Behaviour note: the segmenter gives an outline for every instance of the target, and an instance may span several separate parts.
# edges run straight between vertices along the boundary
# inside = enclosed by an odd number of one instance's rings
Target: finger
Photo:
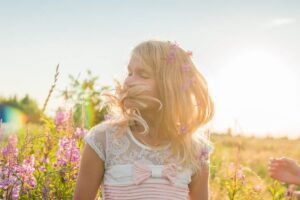
[[[269,167],[268,170],[270,172],[272,172],[275,173],[280,171],[278,169],[273,167]]]
[[[296,197],[300,197],[300,191],[294,191],[293,193]]]
[[[271,163],[278,163],[283,162],[279,159],[273,159],[268,161]]]
[[[268,166],[277,165],[278,165],[277,162],[273,161],[269,161],[271,162],[268,162]]]
[[[276,166],[281,167],[286,167],[287,165],[288,164],[284,161],[282,160],[278,160],[273,162],[270,164]]]
[[[286,158],[282,160],[284,161],[283,162],[287,165],[291,165],[289,164],[293,165],[296,164],[296,161],[290,158]]]
[[[279,168],[280,166],[280,164],[276,163],[271,163],[267,166],[270,167],[275,168]]]

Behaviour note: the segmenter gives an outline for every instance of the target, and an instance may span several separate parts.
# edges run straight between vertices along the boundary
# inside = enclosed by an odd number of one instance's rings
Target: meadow
[[[247,137],[239,135],[223,134],[212,134],[211,139],[215,147],[214,151],[211,156],[211,175],[210,179],[211,195],[211,200],[224,199],[250,199],[264,199],[268,200],[281,199],[295,199],[300,198],[292,195],[292,191],[300,189],[292,185],[283,184],[273,180],[269,175],[267,169],[269,157],[276,157],[287,156],[296,159],[299,163],[300,159],[300,153],[299,149],[300,139],[296,140],[290,140],[286,138],[277,138],[277,139],[270,137],[263,138]]]
[[[65,101],[73,101],[71,111],[58,108],[55,117],[50,117],[44,114],[48,102],[56,84],[59,72],[57,66],[53,84],[50,89],[41,113],[35,117],[35,124],[30,121],[17,131],[7,131],[5,123],[0,120],[0,199],[24,199],[28,200],[41,199],[72,199],[77,179],[81,155],[84,145],[83,137],[92,126],[106,119],[106,109],[99,107],[101,100],[100,95],[103,90],[109,89],[109,87],[96,88],[97,78],[88,70],[88,78],[80,82],[71,75],[71,88],[62,92]],[[299,148],[300,140],[290,140],[286,138],[264,138],[246,137],[232,132],[229,128],[227,133],[215,133],[208,130],[210,138],[215,148],[210,157],[210,194],[211,200],[285,200],[300,199],[292,192],[300,190],[300,188],[275,181],[270,178],[267,171],[269,157],[276,157],[287,156],[295,159],[300,163],[300,153]],[[26,110],[32,111],[32,106],[27,98],[21,101]],[[13,105],[18,105],[18,101],[13,98]],[[96,198],[100,199],[101,193],[101,187]]]
[[[0,154],[1,171],[0,184],[0,199],[72,199],[77,177],[80,160],[80,156],[84,144],[83,137],[88,130],[80,127],[75,127],[68,112],[59,111],[55,119],[47,118],[43,118],[43,124],[39,125],[28,125],[16,134],[1,135]],[[300,156],[299,145],[300,140],[290,140],[286,138],[258,138],[227,134],[221,134],[211,133],[211,140],[214,145],[214,150],[210,159],[210,195],[212,200],[228,199],[231,200],[274,200],[297,199],[297,197],[292,195],[292,190],[298,190],[300,189],[273,180],[268,176],[267,167],[269,157],[289,156],[299,160]],[[100,200],[101,188],[98,195]]]

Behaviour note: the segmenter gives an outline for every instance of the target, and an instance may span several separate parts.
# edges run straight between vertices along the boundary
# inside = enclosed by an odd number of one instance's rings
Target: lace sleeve
[[[103,122],[97,125],[96,125],[90,129],[86,135],[85,134],[84,140],[97,154],[101,160],[105,161],[106,159],[106,124],[104,124]]]
[[[210,154],[213,152],[214,148],[213,144],[206,138],[203,136],[198,134],[196,138],[195,143],[197,146],[197,152],[199,164],[201,167],[202,168],[208,168],[210,163]],[[193,176],[196,172],[196,169],[195,171],[194,169],[192,174]]]
[[[206,139],[202,139],[204,140],[201,140],[200,145],[201,143],[201,148],[199,154],[199,161],[201,166],[208,166],[210,163],[210,155],[213,151],[214,148],[212,143]]]

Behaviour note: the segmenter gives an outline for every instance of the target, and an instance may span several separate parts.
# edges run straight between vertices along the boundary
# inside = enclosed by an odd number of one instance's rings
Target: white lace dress
[[[102,122],[91,129],[84,138],[85,142],[88,143],[97,154],[101,160],[105,161],[105,170],[103,180],[101,184],[102,192],[102,199],[109,200],[121,200],[141,199],[146,200],[155,199],[184,200],[189,199],[189,190],[188,185],[191,181],[191,178],[194,173],[191,169],[184,169],[177,164],[176,163],[175,159],[170,158],[166,165],[166,159],[171,152],[170,144],[157,149],[152,149],[138,141],[133,135],[129,127],[126,134],[122,138],[117,138],[115,132],[115,127],[108,123]],[[203,162],[209,162],[208,155]],[[210,145],[207,152],[211,152],[212,149]]]

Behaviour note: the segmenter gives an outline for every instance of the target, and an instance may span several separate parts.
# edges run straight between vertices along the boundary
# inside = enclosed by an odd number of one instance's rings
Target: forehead
[[[141,70],[150,71],[150,67],[149,67],[141,60],[142,59],[136,56],[132,56],[127,67],[129,71],[130,70]]]

